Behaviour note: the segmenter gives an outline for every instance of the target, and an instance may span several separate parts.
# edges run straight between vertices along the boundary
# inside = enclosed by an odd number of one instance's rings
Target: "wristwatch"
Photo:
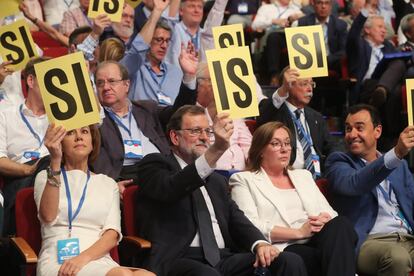
[[[60,177],[61,171],[53,171],[50,166],[49,166],[46,171],[47,171],[47,179],[49,184],[56,187],[60,187],[61,183],[60,182]]]

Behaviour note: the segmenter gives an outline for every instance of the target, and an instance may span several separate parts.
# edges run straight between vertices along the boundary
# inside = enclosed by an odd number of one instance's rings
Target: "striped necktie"
[[[312,158],[311,142],[308,137],[309,137],[305,132],[304,128],[300,120],[300,117],[303,111],[300,109],[296,109],[294,112],[296,117],[295,124],[297,132],[298,138],[302,147],[304,156],[304,168],[311,172],[314,178],[316,177],[315,173],[315,169]]]

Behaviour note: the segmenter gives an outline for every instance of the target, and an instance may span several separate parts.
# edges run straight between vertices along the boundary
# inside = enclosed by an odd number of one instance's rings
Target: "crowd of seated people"
[[[120,22],[112,22],[104,13],[93,19],[86,17],[91,0],[26,0],[19,4],[21,14],[0,18],[0,24],[6,25],[24,16],[34,32],[42,32],[70,54],[79,51],[85,58],[100,114],[100,123],[69,131],[48,122],[34,65],[51,58],[41,54],[48,46],[37,47],[41,57],[30,60],[22,71],[14,71],[0,59],[0,264],[12,275],[13,248],[1,242],[16,234],[15,201],[17,193],[25,187],[34,187],[34,197],[41,227],[42,245],[37,264],[38,275],[250,275],[305,275],[353,276],[357,273],[363,275],[407,275],[414,267],[414,179],[404,159],[414,146],[414,126],[407,126],[402,108],[402,89],[406,78],[413,76],[414,20],[414,3],[398,0],[309,0],[240,0],[144,0],[135,7],[125,2]],[[246,42],[256,41],[251,54],[260,55],[263,62],[253,63],[260,113],[254,120],[255,126],[249,129],[244,118],[231,120],[227,113],[218,113],[205,51],[214,48],[212,27],[236,23],[243,23]],[[300,78],[299,72],[288,65],[285,35],[285,27],[322,25],[329,75],[322,78]],[[120,216],[123,191],[130,185],[136,185],[137,235],[151,242],[151,248],[133,263],[116,263],[109,255],[110,250],[117,246],[123,235]],[[344,147],[331,133],[324,109],[314,101],[327,95],[340,100],[344,129]],[[75,238],[81,250],[68,260],[59,259],[59,244],[71,242]],[[327,192],[323,195],[316,183],[327,178]],[[263,95],[262,88],[271,85],[271,94]],[[142,267],[135,271],[122,265]],[[398,28],[405,40],[397,39]],[[348,91],[347,97],[340,96],[344,89]],[[326,105],[337,104],[323,99]]]

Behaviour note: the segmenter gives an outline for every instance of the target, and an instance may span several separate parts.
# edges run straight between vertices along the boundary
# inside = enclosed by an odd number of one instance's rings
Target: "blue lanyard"
[[[197,30],[195,37],[193,37],[193,35],[189,32],[188,32],[186,28],[183,28],[187,34],[188,35],[189,35],[191,41],[194,45],[196,51],[200,50],[199,49],[199,34],[200,30],[201,29]],[[187,46],[186,44],[185,46]]]
[[[87,11],[82,9],[81,7],[81,11],[83,15],[87,21],[90,27],[91,26],[92,28],[93,24],[93,21],[89,20],[91,19],[87,17],[87,13],[86,13]],[[79,25],[78,27],[80,27]]]
[[[291,114],[291,116],[297,128],[299,128],[302,133],[303,133],[304,137],[307,141],[312,148],[313,146],[313,142],[311,136],[305,130],[300,120],[300,118],[296,118],[295,114],[294,114],[289,110]]]
[[[387,181],[389,182],[389,187],[388,194],[381,185],[378,185],[378,187],[384,198],[388,204],[395,205],[395,203],[391,201],[392,186],[391,182]]]
[[[128,112],[129,127],[125,126],[115,113],[110,110],[108,110],[108,112],[110,116],[115,122],[118,126],[124,129],[128,134],[131,139],[132,139],[131,128],[131,122],[132,118],[131,111]]]
[[[69,186],[66,172],[63,166],[61,169],[65,185],[66,197],[67,197],[68,205],[68,210],[69,230],[69,237],[71,236],[72,224],[72,223],[79,213],[83,205],[85,199],[88,182],[90,178],[90,172],[88,168],[87,173],[87,177],[85,185],[80,199],[79,204],[74,214],[72,216],[72,206],[71,195]]]
[[[287,11],[289,7],[287,7],[284,11],[280,13],[280,9],[279,4],[278,6],[275,2],[274,5],[276,6],[278,13],[277,19],[281,18],[282,15],[287,12]]]
[[[23,110],[23,104],[21,104],[19,110],[21,117],[24,123],[25,123],[29,130],[37,141],[39,142],[39,148],[41,147],[44,141],[44,136],[43,139],[40,139],[40,137],[34,130],[25,116],[24,117]]]
[[[152,69],[149,65],[145,65],[145,67],[148,71],[151,77],[158,86],[160,91],[162,90],[162,86],[165,80],[167,72],[167,68],[164,66],[163,66],[164,68],[162,69],[164,72],[160,82],[157,80],[159,79],[158,76]],[[161,70],[161,67],[162,63],[161,63],[160,68]]]

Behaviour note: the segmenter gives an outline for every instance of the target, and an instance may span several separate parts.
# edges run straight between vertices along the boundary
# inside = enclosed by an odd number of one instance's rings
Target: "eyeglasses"
[[[282,149],[282,145],[285,149],[289,150],[291,149],[291,145],[290,141],[280,142],[282,141],[273,141],[269,143],[273,148],[274,149],[277,151],[281,150]]]
[[[160,37],[153,37],[153,41],[156,43],[154,44],[161,45],[165,42],[168,45],[171,41],[171,39],[169,38],[165,38],[167,39]]]
[[[122,79],[117,80],[113,79],[108,79],[110,80],[97,80],[96,82],[96,86],[100,88],[104,87],[106,82],[107,83],[108,83],[110,87],[114,87],[118,84],[124,80]]]
[[[298,86],[302,87],[302,88],[310,86],[310,87],[314,88],[316,87],[316,83],[313,81],[298,81],[296,82]]]
[[[214,133],[213,129],[209,128],[204,128],[206,129],[200,128],[190,128],[186,129],[180,129],[176,131],[189,131],[190,135],[193,136],[201,136],[204,131],[208,137],[212,137],[214,134]]]

